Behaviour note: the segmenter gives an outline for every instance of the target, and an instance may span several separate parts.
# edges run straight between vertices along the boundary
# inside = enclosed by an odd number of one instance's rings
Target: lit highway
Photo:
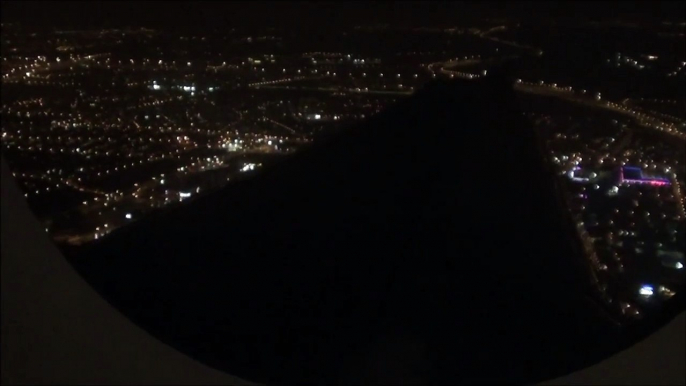
[[[640,125],[663,133],[680,140],[686,140],[686,133],[679,131],[678,125],[684,125],[685,121],[673,116],[665,116],[665,119],[656,118],[657,114],[644,112],[624,104],[617,103],[576,93],[572,87],[561,87],[556,84],[547,84],[543,82],[534,83],[518,80],[514,85],[514,89],[519,92],[554,97],[593,108],[601,108],[631,117]],[[413,90],[383,90],[363,88],[317,87],[304,87],[285,84],[289,82],[299,80],[288,78],[282,80],[253,84],[252,87],[291,90],[300,90],[326,92],[338,92],[405,96],[413,94]],[[476,74],[453,70],[454,67],[473,65],[481,62],[480,56],[471,56],[428,65],[427,69],[431,72],[437,72],[451,78],[457,78],[471,80],[482,78],[483,74]]]
[[[651,112],[650,114],[629,106],[625,103],[617,103],[602,99],[599,94],[593,98],[586,95],[584,90],[580,96],[571,86],[563,87],[553,84],[541,82],[536,83],[518,80],[514,86],[515,91],[559,98],[569,102],[581,104],[588,107],[605,109],[634,118],[641,126],[662,132],[682,141],[686,140],[686,132],[679,131],[679,125],[684,127],[686,121],[673,116]],[[456,59],[440,63],[434,63],[428,66],[429,71],[435,72],[437,67],[440,73],[451,77],[472,80],[479,78],[483,75],[452,70],[457,65],[476,64],[480,62],[480,57],[466,57],[462,60]],[[660,119],[654,115],[664,116],[666,119]]]

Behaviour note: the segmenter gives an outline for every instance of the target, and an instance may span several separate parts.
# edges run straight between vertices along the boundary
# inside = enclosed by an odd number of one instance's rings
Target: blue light
[[[651,296],[654,294],[654,290],[653,286],[649,285],[643,285],[639,290],[639,294],[643,296]]]

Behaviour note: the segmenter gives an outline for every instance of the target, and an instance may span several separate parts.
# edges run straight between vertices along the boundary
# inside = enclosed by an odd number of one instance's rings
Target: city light
[[[286,32],[255,24],[248,37],[243,30],[221,33],[200,27],[190,34],[186,28],[150,30],[132,28],[39,32],[4,29],[2,150],[31,208],[54,207],[54,214],[41,213],[51,238],[62,244],[83,245],[136,222],[169,205],[195,205],[188,199],[230,190],[245,180],[260,178],[263,165],[290,161],[290,156],[366,122],[372,122],[435,84],[486,90],[498,80],[499,65],[524,59],[532,64],[512,69],[510,87],[525,103],[513,104],[537,138],[537,147],[550,170],[561,208],[568,214],[574,238],[581,244],[580,258],[599,304],[619,323],[648,311],[647,302],[663,301],[683,276],[684,255],[681,223],[686,219],[684,188],[686,164],[682,158],[686,132],[683,97],[676,86],[683,81],[686,63],[668,49],[676,44],[650,45],[647,38],[658,34],[666,43],[684,38],[659,35],[675,32],[663,26],[632,26],[632,52],[616,52],[607,48],[625,46],[596,26],[576,25],[601,48],[590,60],[584,50],[556,38],[560,30],[551,23],[537,33],[553,32],[534,46],[517,21],[506,18],[492,26],[493,21],[472,20],[468,26],[414,28],[379,26],[336,29],[332,40],[345,39],[338,50],[305,51],[297,29]],[[379,134],[378,154],[408,138],[425,147],[424,137],[433,130],[428,119],[417,123],[408,134],[389,127]],[[515,151],[495,138],[486,147],[496,155],[483,158],[495,163],[502,151]],[[319,44],[328,44],[327,31],[318,29]],[[456,134],[469,118],[455,118]],[[501,94],[485,101],[500,103]],[[480,100],[480,92],[468,94]],[[497,191],[506,199],[509,191]]]
[[[652,286],[648,285],[643,285],[639,290],[639,294],[643,296],[649,297],[653,295],[654,294],[654,290]]]

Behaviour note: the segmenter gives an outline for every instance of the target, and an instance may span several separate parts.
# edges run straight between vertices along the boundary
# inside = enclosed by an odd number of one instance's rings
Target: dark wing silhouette
[[[478,82],[432,82],[409,98],[326,142],[317,144],[237,185],[200,198],[186,206],[143,219],[98,242],[73,259],[81,274],[116,307],[157,337],[196,358],[238,376],[259,382],[368,383],[428,382],[433,383],[534,381],[568,372],[593,360],[602,342],[612,341],[614,330],[587,298],[590,280],[580,245],[532,127],[519,112],[512,87],[495,76]]]

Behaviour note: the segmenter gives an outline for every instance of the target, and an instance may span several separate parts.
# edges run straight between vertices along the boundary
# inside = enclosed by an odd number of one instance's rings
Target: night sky
[[[270,26],[286,28],[303,27],[307,28],[345,26],[376,23],[387,23],[400,26],[435,25],[450,25],[484,17],[505,17],[526,18],[569,17],[583,19],[635,18],[661,20],[683,20],[686,9],[683,1],[642,1],[556,2],[526,1],[509,3],[488,1],[437,1],[419,2],[415,1],[397,2],[334,2],[270,2],[264,1],[232,2],[130,1],[81,2],[77,1],[54,2],[49,1],[3,1],[2,6],[2,21],[7,22],[19,22],[35,26],[74,28],[137,26],[188,28]]]

